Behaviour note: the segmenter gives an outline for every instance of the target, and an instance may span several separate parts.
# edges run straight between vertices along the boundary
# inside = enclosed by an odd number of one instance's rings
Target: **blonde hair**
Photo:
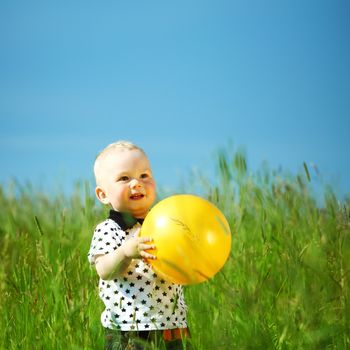
[[[116,150],[138,150],[144,154],[146,157],[146,155],[143,149],[135,144],[129,141],[124,140],[120,140],[110,144],[101,151],[97,156],[94,163],[94,173],[96,181],[97,183],[98,181],[98,172],[100,165],[101,167],[101,162],[107,155]]]

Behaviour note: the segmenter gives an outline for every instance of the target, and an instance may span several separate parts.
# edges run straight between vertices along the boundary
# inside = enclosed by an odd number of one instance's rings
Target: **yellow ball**
[[[148,251],[157,256],[157,260],[148,260],[159,276],[170,282],[184,285],[200,283],[207,280],[216,274],[224,265],[229,255],[231,248],[231,234],[229,225],[225,217],[217,207],[205,199],[192,195],[176,195],[164,199],[154,206],[144,220],[140,236],[151,237],[157,249]]]

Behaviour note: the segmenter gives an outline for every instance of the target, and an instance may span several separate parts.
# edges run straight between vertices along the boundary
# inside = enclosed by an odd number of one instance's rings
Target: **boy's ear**
[[[95,192],[96,196],[100,202],[104,204],[108,204],[108,200],[107,196],[105,192],[101,187],[97,186],[95,189]]]

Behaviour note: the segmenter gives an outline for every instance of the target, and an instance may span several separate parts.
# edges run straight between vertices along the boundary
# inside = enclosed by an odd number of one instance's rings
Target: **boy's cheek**
[[[153,189],[154,192],[156,189],[156,182],[153,180],[148,183],[149,188]]]

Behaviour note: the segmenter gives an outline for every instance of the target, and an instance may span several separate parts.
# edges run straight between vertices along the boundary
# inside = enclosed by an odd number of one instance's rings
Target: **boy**
[[[109,218],[98,225],[95,230],[88,255],[89,262],[94,265],[100,278],[99,287],[99,295],[106,307],[101,316],[102,325],[106,328],[106,349],[143,349],[150,343],[154,343],[157,347],[164,343],[167,349],[182,349],[182,339],[188,335],[186,315],[186,307],[181,286],[166,282],[158,277],[145,259],[157,259],[146,250],[155,247],[150,238],[138,236],[142,222],[156,198],[156,186],[148,159],[143,150],[130,142],[120,141],[106,147],[97,157],[94,166],[96,185],[95,193],[100,202],[111,207]]]

